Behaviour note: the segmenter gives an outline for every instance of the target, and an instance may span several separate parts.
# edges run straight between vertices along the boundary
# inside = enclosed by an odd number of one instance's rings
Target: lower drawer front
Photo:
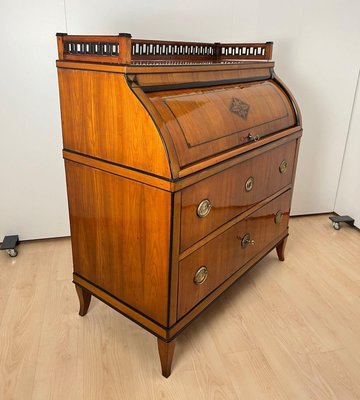
[[[235,272],[245,263],[252,258],[272,241],[286,232],[288,224],[291,195],[291,191],[287,191],[223,233],[181,261],[179,267],[178,319],[180,318]]]

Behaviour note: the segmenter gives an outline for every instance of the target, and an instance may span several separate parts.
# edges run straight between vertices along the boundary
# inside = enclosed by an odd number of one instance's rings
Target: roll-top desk
[[[76,36],[58,34],[58,70],[64,150],[74,270],[73,279],[80,302],[80,315],[87,314],[92,294],[157,336],[163,376],[169,376],[176,337],[203,311],[243,274],[274,248],[283,262],[299,141],[302,133],[300,113],[293,97],[274,72],[274,64],[271,60],[272,43],[232,44],[133,40],[129,34],[114,36]]]

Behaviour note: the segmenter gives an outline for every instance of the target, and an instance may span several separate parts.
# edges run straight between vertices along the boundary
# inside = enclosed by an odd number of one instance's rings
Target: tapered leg
[[[85,289],[77,285],[75,285],[75,286],[79,300],[80,305],[79,314],[81,316],[87,315],[86,314],[89,308],[91,299],[91,293]]]
[[[161,363],[162,371],[162,375],[167,378],[170,376],[171,372],[171,368],[172,362],[175,346],[175,340],[174,340],[170,342],[166,342],[158,338],[157,341],[158,345],[158,349]]]
[[[287,237],[281,241],[276,247],[277,254],[280,261],[284,261],[285,259],[284,255],[285,251],[286,241],[287,243]]]

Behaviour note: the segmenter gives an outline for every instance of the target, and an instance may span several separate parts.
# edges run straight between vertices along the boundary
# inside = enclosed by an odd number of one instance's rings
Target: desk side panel
[[[92,71],[63,68],[58,68],[59,85],[64,149],[154,174],[166,178],[171,178],[169,163],[166,150],[159,133],[150,115],[129,88],[124,75],[119,73]]]
[[[74,272],[136,310],[164,326],[167,322],[168,292],[170,248],[171,193],[134,181],[70,161],[65,161],[71,229]]]

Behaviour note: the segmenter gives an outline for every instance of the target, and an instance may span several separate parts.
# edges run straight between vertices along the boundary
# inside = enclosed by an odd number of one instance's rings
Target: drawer
[[[192,245],[219,227],[255,204],[276,192],[291,183],[295,156],[296,140],[245,161],[189,187],[183,190],[181,204],[181,230],[180,253]]]
[[[178,319],[182,317],[192,308],[247,262],[274,240],[287,232],[291,195],[289,190],[261,208],[220,235],[206,244],[198,250],[182,260],[179,265]],[[246,245],[246,234],[253,243]],[[205,281],[201,282],[204,277]]]

